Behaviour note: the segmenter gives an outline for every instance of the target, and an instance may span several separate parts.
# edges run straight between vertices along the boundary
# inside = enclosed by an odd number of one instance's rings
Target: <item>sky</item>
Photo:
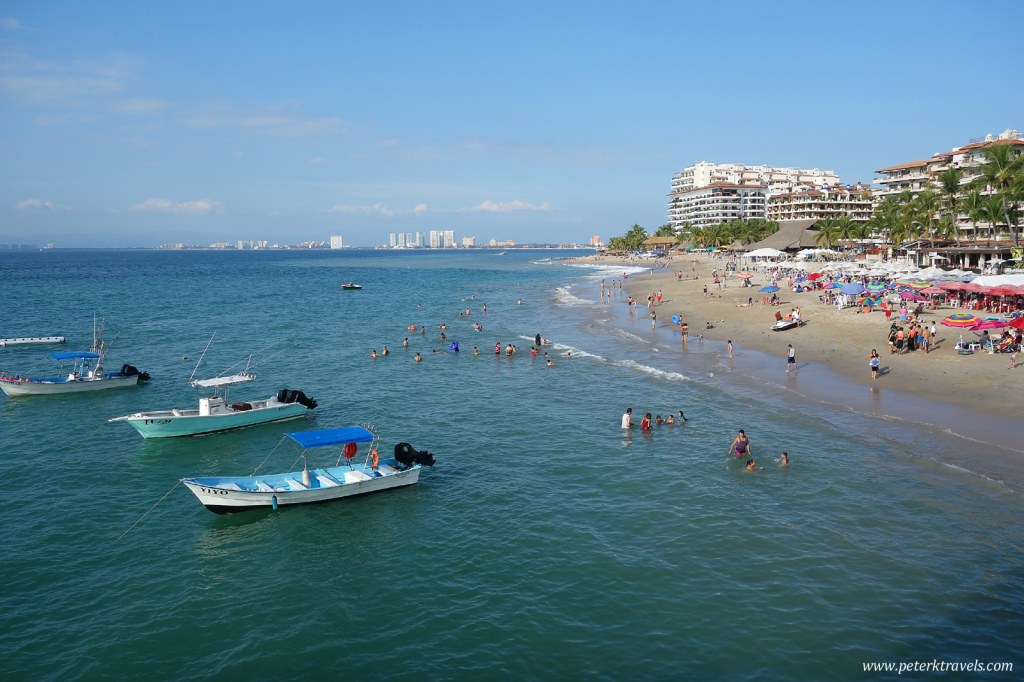
[[[535,242],[581,242],[623,234],[634,222],[652,230],[665,222],[671,175],[698,161],[824,168],[836,171],[844,182],[871,181],[877,168],[923,158],[1006,128],[1024,129],[1024,44],[1015,28],[1024,18],[1024,2],[714,3],[246,2],[86,3],[6,1],[0,5],[0,243],[53,243],[59,247],[135,247],[259,239],[285,244],[341,236],[354,247],[386,243],[389,233],[453,229],[457,236]]]

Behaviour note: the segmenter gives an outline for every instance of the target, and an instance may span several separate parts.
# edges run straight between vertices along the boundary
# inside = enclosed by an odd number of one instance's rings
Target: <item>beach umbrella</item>
[[[931,283],[922,279],[908,279],[904,280],[896,280],[897,285],[909,287],[915,289],[923,289],[931,286]]]
[[[807,276],[807,279],[815,280],[823,276],[822,273],[818,272],[817,273],[813,273]]]
[[[835,282],[833,282],[822,288],[827,289],[837,289],[841,287],[842,286]]]
[[[750,273],[740,273],[736,275],[734,275],[738,278],[744,279],[748,279],[754,276]]]
[[[962,312],[951,315],[941,321],[942,325],[951,327],[970,328],[981,322],[981,319],[969,313]]]
[[[1007,326],[1006,322],[1002,320],[987,319],[980,322],[976,325],[970,328],[973,331],[988,329],[999,328]]]
[[[902,292],[898,295],[904,299],[923,301],[927,300],[926,297],[916,293],[910,292]]]
[[[862,284],[854,282],[840,286],[842,293],[847,294],[859,294],[866,290]]]
[[[1020,317],[1009,321],[1008,325],[1017,329],[1024,329],[1024,317]]]
[[[864,305],[878,305],[878,299],[870,297],[864,297],[858,301],[859,304]]]
[[[776,286],[769,285],[764,287],[759,290],[761,292],[768,293],[772,293],[776,292],[780,290],[780,288]]]
[[[946,293],[946,289],[938,286],[931,286],[920,291],[920,293],[925,294],[942,294]]]
[[[808,280],[808,277],[804,276],[802,276],[797,278],[793,281],[796,283],[801,283]]]
[[[887,284],[883,282],[869,282],[866,286],[867,290],[873,292],[882,292],[887,288]]]

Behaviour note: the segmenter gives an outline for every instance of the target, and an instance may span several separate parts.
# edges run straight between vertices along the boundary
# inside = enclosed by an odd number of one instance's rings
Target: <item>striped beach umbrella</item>
[[[1000,319],[987,319],[970,328],[973,330],[980,330],[1006,327],[1008,323]]]
[[[941,321],[941,325],[952,327],[969,328],[979,324],[982,320],[974,315],[966,312],[961,312],[949,316]]]
[[[905,291],[899,294],[900,297],[906,300],[913,300],[922,301],[927,300],[926,297],[916,293]]]
[[[923,289],[931,286],[931,283],[925,280],[917,279],[906,279],[904,280],[898,280],[894,283],[901,286],[909,287],[913,289]]]
[[[866,286],[867,290],[874,293],[881,292],[885,290],[888,285],[883,282],[869,282]]]
[[[858,304],[863,305],[867,305],[872,306],[878,304],[878,299],[870,297],[866,297],[859,299]]]
[[[833,282],[822,288],[827,289],[836,289],[841,288],[841,285],[835,282]]]

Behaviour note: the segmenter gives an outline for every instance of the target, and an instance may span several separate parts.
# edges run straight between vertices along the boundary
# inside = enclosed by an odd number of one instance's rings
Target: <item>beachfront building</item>
[[[463,237],[461,241],[464,248],[469,248],[475,246],[475,237]]]
[[[859,183],[847,186],[840,184],[833,186],[826,185],[819,188],[808,188],[798,191],[769,196],[767,203],[767,219],[776,222],[810,219],[835,218],[845,215],[858,222],[867,222],[872,216],[873,203],[871,186]]]
[[[332,235],[330,238],[330,247],[332,250],[341,249],[343,248],[343,240],[342,236]]]
[[[725,182],[716,182],[709,185],[671,193],[669,207],[669,224],[676,228],[687,226],[694,228],[729,222],[738,219],[743,220],[762,219],[766,218],[766,200],[767,186],[754,184],[747,185]]]
[[[498,240],[492,237],[489,242],[489,247],[504,248],[515,247],[516,243],[514,240]]]
[[[429,232],[430,248],[456,248],[454,231],[448,230],[433,230]]]
[[[424,247],[425,243],[425,236],[423,232],[415,232],[415,246],[419,248]]]
[[[802,169],[793,167],[753,166],[738,164],[717,164],[703,161],[675,174],[672,179],[668,210],[668,223],[679,229],[686,222],[693,226],[703,226],[738,219],[747,220],[766,217],[764,204],[766,197],[841,184],[840,179],[833,171],[818,169]],[[720,199],[736,196],[749,196],[749,202],[744,201],[739,205],[730,205],[720,212],[701,210],[697,207],[708,206],[709,197],[713,194]],[[717,188],[718,192],[706,192],[707,188]],[[732,200],[717,203],[736,204]]]
[[[875,172],[881,175],[873,180],[874,184],[882,185],[882,189],[876,190],[875,196],[878,200],[907,191],[916,194],[928,188],[935,190],[939,187],[938,176],[949,167],[963,169],[962,186],[970,182],[978,175],[976,168],[984,159],[982,149],[997,144],[1013,144],[1017,155],[1024,153],[1024,138],[1018,130],[1008,129],[997,136],[987,135],[983,138],[972,139],[966,146],[954,147],[950,152],[938,153],[929,158],[882,168]]]

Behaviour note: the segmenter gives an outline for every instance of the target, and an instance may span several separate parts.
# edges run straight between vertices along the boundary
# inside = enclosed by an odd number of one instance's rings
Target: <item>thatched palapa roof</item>
[[[810,229],[817,221],[813,219],[801,219],[803,220],[780,221],[780,229],[775,233],[758,242],[745,246],[750,250],[755,250],[761,248],[771,248],[784,251],[790,249],[794,250],[809,247],[814,247],[817,230]]]

